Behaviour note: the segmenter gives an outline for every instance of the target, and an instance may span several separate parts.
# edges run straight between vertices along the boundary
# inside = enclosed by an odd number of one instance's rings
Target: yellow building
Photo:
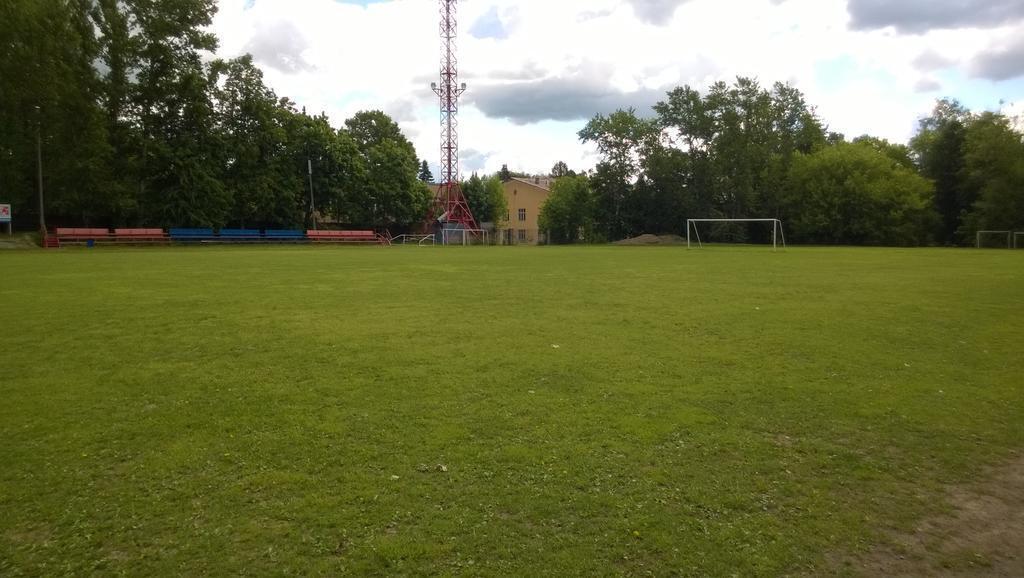
[[[550,194],[551,179],[544,177],[530,177],[526,178],[513,178],[503,183],[503,187],[508,209],[507,219],[502,225],[502,229],[496,232],[497,242],[503,244],[538,244],[544,242],[544,236],[539,229],[538,220],[541,207]]]

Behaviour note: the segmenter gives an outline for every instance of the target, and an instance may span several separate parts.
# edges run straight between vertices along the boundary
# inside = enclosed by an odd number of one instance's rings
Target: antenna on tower
[[[466,201],[460,185],[458,119],[459,97],[466,91],[466,84],[458,81],[458,64],[456,54],[457,20],[457,0],[440,0],[440,20],[441,52],[440,83],[431,83],[431,87],[440,100],[441,135],[440,184],[428,216],[428,224],[433,227],[452,228],[477,231],[478,226]]]

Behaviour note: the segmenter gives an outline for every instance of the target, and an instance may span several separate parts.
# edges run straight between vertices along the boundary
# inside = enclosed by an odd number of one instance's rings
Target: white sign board
[[[0,223],[7,223],[11,222],[12,218],[11,205],[7,204],[0,204]]]

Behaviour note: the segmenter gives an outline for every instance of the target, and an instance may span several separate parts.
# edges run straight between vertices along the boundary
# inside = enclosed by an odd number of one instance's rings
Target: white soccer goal
[[[982,246],[982,241],[983,235],[991,236],[992,235],[1006,236],[1007,247],[1008,249],[1014,246],[1014,235],[1012,231],[983,230],[984,231],[978,231],[976,237],[976,247],[980,249]]]
[[[446,228],[442,230],[442,245],[446,246],[455,245],[489,245],[489,231],[484,229]]]
[[[407,245],[414,244],[420,246],[432,246],[436,244],[436,236],[433,234],[426,235],[414,234],[404,234],[392,238],[392,245]]]
[[[778,219],[771,219],[760,218],[756,219],[687,219],[687,247],[691,248],[692,244],[691,239],[691,231],[696,239],[699,247],[703,249],[703,244],[697,227],[698,223],[748,223],[755,222],[772,224],[772,242],[773,250],[777,250],[781,242],[781,247],[786,248],[786,243],[783,228],[782,221]]]
[[[1014,235],[1014,241],[1013,245],[1014,249],[1020,248],[1021,244],[1019,239],[1024,238],[1024,232],[1015,232]]]

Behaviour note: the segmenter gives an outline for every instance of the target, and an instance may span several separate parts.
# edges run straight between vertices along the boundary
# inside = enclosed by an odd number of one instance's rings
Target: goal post
[[[463,246],[480,244],[485,245],[489,245],[489,231],[485,229],[457,228],[445,228],[441,230],[441,244],[444,246],[461,245]]]
[[[1013,247],[1015,243],[1015,236],[1013,231],[1003,230],[981,230],[976,232],[976,248],[982,248],[982,239],[984,235],[990,236],[995,235],[1005,236],[1008,249]]]
[[[692,240],[694,237],[699,248],[703,248],[703,244],[697,227],[698,223],[772,223],[772,243],[773,251],[777,251],[779,247],[786,248],[786,244],[782,221],[780,219],[766,218],[734,219],[687,219],[687,247],[692,249]]]

